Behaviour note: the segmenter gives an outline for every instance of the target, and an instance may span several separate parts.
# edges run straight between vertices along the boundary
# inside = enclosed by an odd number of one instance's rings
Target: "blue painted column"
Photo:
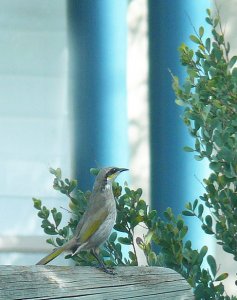
[[[93,179],[89,172],[90,167],[114,165],[123,167],[127,167],[128,159],[127,124],[126,99],[126,22],[127,0],[81,0],[79,1],[68,1],[68,15],[70,74],[69,78],[70,90],[74,120],[75,151],[74,162],[75,175],[78,179],[81,188],[84,189],[91,187]]]
[[[177,215],[184,209],[184,204],[189,201],[192,201],[204,192],[200,183],[195,177],[196,176],[201,180],[206,175],[207,169],[206,165],[195,161],[192,154],[183,152],[184,145],[193,145],[193,139],[187,134],[187,129],[180,118],[182,111],[175,103],[175,96],[172,90],[172,81],[169,69],[180,78],[184,78],[185,74],[179,60],[178,48],[182,42],[190,45],[188,37],[193,34],[193,30],[189,17],[195,27],[206,26],[205,19],[206,8],[209,8],[209,1],[183,0],[149,0],[149,40],[150,76],[149,82],[150,94],[150,132],[151,154],[151,190],[152,204],[161,214],[167,207],[171,207]],[[196,230],[199,226],[192,218],[187,220],[194,229],[193,233],[196,234]]]

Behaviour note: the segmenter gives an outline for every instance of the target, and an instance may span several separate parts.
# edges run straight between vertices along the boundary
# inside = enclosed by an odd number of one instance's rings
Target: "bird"
[[[40,260],[36,265],[44,265],[48,263],[65,251],[70,251],[73,256],[83,250],[90,250],[92,254],[97,260],[101,269],[107,273],[113,273],[112,271],[108,270],[99,255],[99,246],[105,242],[110,235],[116,220],[117,213],[115,200],[112,188],[112,184],[115,179],[121,172],[128,171],[126,168],[110,167],[106,167],[101,169],[96,177],[90,197],[89,197],[86,209],[76,228],[75,232],[72,238],[63,245],[54,249],[52,252]]]

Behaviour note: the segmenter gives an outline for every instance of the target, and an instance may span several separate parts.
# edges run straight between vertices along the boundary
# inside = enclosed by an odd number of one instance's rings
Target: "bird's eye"
[[[113,176],[117,171],[117,168],[114,168],[110,169],[106,175],[107,178],[109,178]]]

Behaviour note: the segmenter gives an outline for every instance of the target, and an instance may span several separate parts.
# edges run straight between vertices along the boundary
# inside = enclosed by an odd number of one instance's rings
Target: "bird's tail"
[[[58,256],[64,251],[66,250],[65,248],[65,244],[64,246],[59,247],[55,249],[49,254],[40,260],[36,265],[45,265]]]

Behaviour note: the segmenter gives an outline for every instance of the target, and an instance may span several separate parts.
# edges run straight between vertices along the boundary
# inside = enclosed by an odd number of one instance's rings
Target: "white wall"
[[[216,0],[217,6],[219,9],[222,21],[223,29],[224,29],[226,41],[229,41],[231,46],[230,57],[237,54],[237,37],[236,33],[237,27],[237,17],[236,19],[237,11],[237,0],[227,0],[229,1],[221,0]],[[223,251],[221,247],[217,245],[216,250],[217,261],[220,267],[220,272],[228,272],[230,276],[226,281],[224,281],[227,292],[231,294],[237,295],[237,286],[235,285],[235,281],[237,278],[236,274],[237,270],[237,262],[233,260],[233,256]],[[213,9],[214,12],[214,6]]]

